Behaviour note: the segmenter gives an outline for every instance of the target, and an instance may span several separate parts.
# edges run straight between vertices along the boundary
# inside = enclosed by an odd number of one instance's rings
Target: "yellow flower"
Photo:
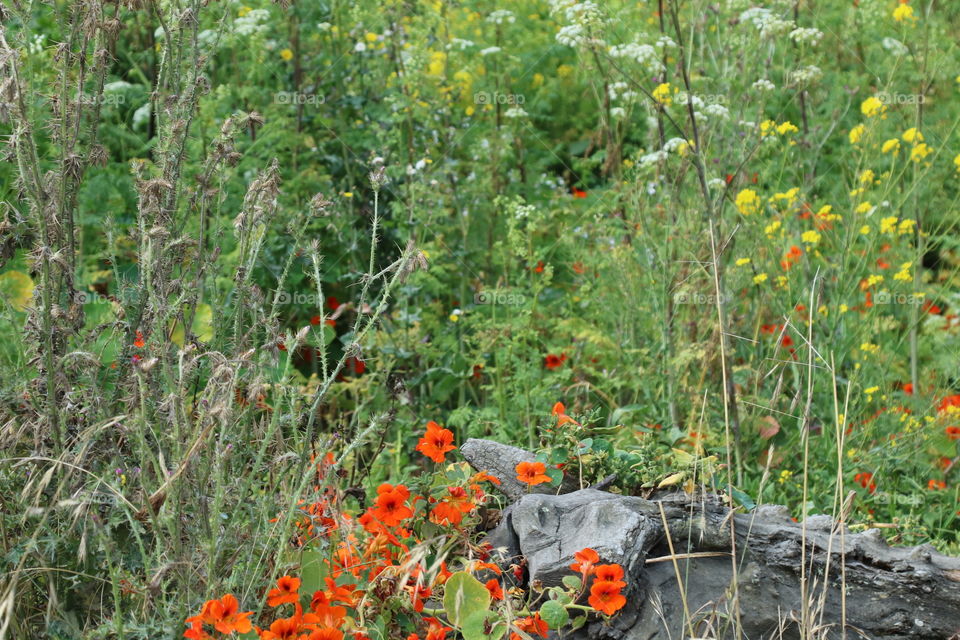
[[[862,137],[865,131],[865,126],[862,124],[857,124],[849,133],[849,140],[851,144],[857,144]]]
[[[427,68],[427,73],[432,76],[439,76],[443,75],[445,69],[447,54],[441,51],[435,51],[430,53],[430,61]]]
[[[817,310],[818,314],[825,316],[828,316],[829,311],[827,306],[825,305],[820,305]]]
[[[544,81],[544,75],[540,73],[534,73],[532,77],[532,86],[535,88],[541,87]]]
[[[365,36],[366,41],[370,43],[377,41],[378,37],[377,33],[367,32]]]
[[[736,260],[736,266],[743,266],[748,264],[752,261],[751,260],[750,258],[741,258]]]
[[[859,180],[862,184],[874,182],[875,175],[873,171],[869,169],[865,169],[861,174]]]
[[[651,95],[656,102],[663,105],[669,105],[672,103],[671,90],[671,85],[668,83],[660,83],[651,93]]]
[[[789,133],[796,133],[800,130],[797,127],[788,121],[781,124],[777,127],[777,132],[781,135],[786,135]]]
[[[766,120],[760,123],[760,127],[761,137],[765,137],[775,131],[777,126],[775,120]]]
[[[869,202],[864,202],[856,207],[855,212],[861,214],[869,212],[872,208],[872,204]]]
[[[868,118],[881,115],[886,111],[886,107],[881,100],[874,96],[872,96],[861,103],[861,113]]]
[[[756,192],[751,189],[744,189],[739,192],[735,199],[735,204],[742,215],[746,216],[760,212],[761,201]]]
[[[900,22],[907,20],[916,20],[911,5],[903,3],[905,4],[899,4],[894,10],[892,16],[895,21]]]
[[[898,235],[904,235],[912,232],[916,221],[912,219],[903,219],[899,224],[897,230]]]
[[[846,313],[850,310],[849,309],[848,305],[844,304],[840,304],[839,307],[839,312],[842,314]]]
[[[860,233],[863,235],[868,235],[871,231],[871,229],[869,225],[863,225],[860,229]]]
[[[349,192],[344,192],[343,191],[342,196],[346,198],[351,198],[353,197],[353,193],[348,191]]]
[[[474,106],[472,105],[468,105],[465,110],[465,114],[468,116],[472,116],[474,114],[475,110]]]
[[[784,469],[780,473],[778,481],[779,484],[784,484],[790,479],[793,474],[793,472],[789,470]]]
[[[285,61],[290,61],[293,57],[293,53],[290,49],[286,48],[281,50],[279,54],[281,58]]]
[[[239,17],[243,17],[247,15],[252,10],[251,8],[247,6],[242,6],[238,11],[238,15]]]
[[[884,154],[892,152],[895,156],[899,152],[900,148],[900,141],[894,137],[893,139],[889,139],[882,144],[881,150]]]
[[[895,231],[899,219],[895,216],[887,217],[881,219],[880,224],[880,233],[891,233]]]
[[[766,281],[768,277],[766,273],[761,273],[759,274],[758,274],[753,277],[753,281],[755,284],[759,284]]]
[[[925,143],[920,143],[913,147],[910,156],[914,162],[919,162],[928,156],[934,150]]]
[[[877,393],[875,392],[879,391],[879,386],[873,386],[864,390],[864,393],[869,395],[870,394]]]
[[[878,353],[880,348],[878,345],[869,342],[865,342],[860,345],[860,350],[866,353],[873,354]]]
[[[894,275],[894,279],[898,281],[908,281],[913,280],[908,267],[899,271]]]
[[[884,275],[874,274],[869,276],[867,280],[868,286],[872,286],[876,284],[882,283],[884,280]]]
[[[799,187],[794,187],[787,191],[788,192],[777,193],[769,200],[772,202],[776,202],[781,200],[785,200],[788,207],[793,205],[796,201],[799,191]]]
[[[958,154],[954,159],[953,161],[956,167],[957,172],[960,173],[960,154]]]
[[[916,127],[912,127],[904,132],[901,138],[906,142],[914,144],[920,142],[924,142],[924,136]]]
[[[772,237],[775,232],[781,227],[781,222],[776,220],[771,223],[765,227],[764,232],[768,237]]]
[[[807,244],[814,245],[818,243],[821,239],[821,234],[816,231],[809,230],[804,232],[801,236],[802,241]]]
[[[560,64],[556,69],[558,77],[564,78],[568,77],[572,74],[574,70],[572,66],[564,64]]]

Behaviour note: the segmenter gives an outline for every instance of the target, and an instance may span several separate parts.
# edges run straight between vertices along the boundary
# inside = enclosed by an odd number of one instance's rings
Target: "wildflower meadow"
[[[505,560],[498,528],[526,498],[592,490],[643,500],[710,501],[734,517],[781,504],[793,523],[827,515],[843,531],[954,558],[960,554],[960,6],[952,0],[316,0],[1,0],[0,42],[0,639],[516,640],[637,637],[618,630],[647,619],[639,568],[597,543],[564,548],[548,574],[518,553]],[[663,502],[654,502],[667,530],[664,560],[680,586],[677,606],[686,638],[750,637],[737,613],[706,625],[684,598],[684,569],[703,555],[671,537]],[[833,578],[815,579],[797,555],[804,607],[764,638],[860,638],[808,596]],[[526,456],[503,472],[465,455],[470,439],[513,445]]]

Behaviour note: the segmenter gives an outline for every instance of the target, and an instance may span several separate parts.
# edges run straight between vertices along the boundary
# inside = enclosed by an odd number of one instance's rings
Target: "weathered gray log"
[[[558,494],[557,487],[545,484],[530,486],[517,480],[516,467],[520,462],[535,462],[535,455],[523,449],[491,441],[469,438],[460,448],[461,455],[478,471],[485,471],[500,480],[499,490],[511,500],[515,501],[528,494]],[[558,493],[568,493],[581,488],[575,478],[566,474]]]
[[[802,523],[793,522],[784,507],[760,507],[750,513],[734,513],[715,496],[689,497],[681,493],[649,500],[586,489],[559,495],[523,494],[509,509],[498,527],[488,537],[505,565],[525,558],[529,581],[553,585],[569,574],[574,552],[589,547],[597,551],[604,562],[623,564],[628,577],[628,606],[607,625],[599,621],[563,638],[640,640],[738,637],[753,639],[806,638],[960,639],[960,559],[941,555],[928,545],[900,549],[888,546],[877,529],[855,534],[837,524],[828,516],[812,516]],[[486,441],[473,441],[467,461],[481,460]],[[676,558],[671,558],[665,532],[669,531]],[[490,442],[489,451],[498,452],[503,445]],[[809,604],[805,615],[801,606],[804,596]]]

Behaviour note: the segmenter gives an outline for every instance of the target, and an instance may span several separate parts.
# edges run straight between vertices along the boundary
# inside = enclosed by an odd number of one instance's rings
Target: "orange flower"
[[[595,571],[596,581],[602,581],[615,582],[622,581],[624,575],[624,571],[621,565],[617,564],[609,564],[605,565],[600,565],[596,566]]]
[[[315,630],[308,636],[306,636],[306,640],[343,640],[344,636],[342,632],[336,629],[328,627],[324,627]]]
[[[572,270],[577,274],[582,274],[586,271],[582,262],[577,261],[577,262],[572,263]]]
[[[316,591],[313,596],[310,606],[316,618],[316,622],[324,626],[331,627],[337,626],[343,622],[347,612],[344,607],[334,605],[331,597],[328,592],[320,591]]]
[[[444,522],[454,525],[459,525],[462,521],[463,515],[473,510],[475,506],[467,494],[465,489],[461,487],[448,487],[449,496],[439,501],[430,514],[430,519],[438,524],[444,524]]]
[[[137,330],[135,333],[135,339],[133,343],[136,348],[141,348],[145,346],[145,342],[144,337],[141,331]]]
[[[946,483],[942,480],[938,480],[932,479],[928,481],[928,490],[942,490],[946,488]]]
[[[293,603],[299,600],[298,590],[302,581],[298,578],[287,576],[283,576],[277,580],[277,588],[273,589],[268,593],[267,604],[272,607],[275,607],[285,603]]]
[[[576,187],[572,187],[572,194],[574,198],[587,198],[587,192]]]
[[[553,415],[557,416],[558,420],[557,427],[563,426],[565,424],[570,424],[579,425],[579,423],[572,418],[565,414],[565,408],[564,403],[558,402],[553,406],[552,413]]]
[[[504,596],[502,588],[499,581],[494,578],[492,578],[486,582],[485,586],[489,592],[493,600],[503,600]]]
[[[938,407],[938,412],[942,413],[953,407],[960,408],[960,394],[956,394],[943,398]]]
[[[220,599],[208,600],[203,606],[200,613],[196,616],[186,619],[187,623],[192,625],[192,629],[184,633],[186,638],[204,638],[202,624],[212,625],[216,630],[226,634],[234,632],[241,633],[248,633],[252,628],[252,624],[248,618],[253,612],[239,612],[239,604],[236,598],[231,594],[226,594]]]
[[[551,483],[551,478],[545,474],[545,464],[541,462],[521,462],[516,467],[517,479],[521,482],[533,486],[544,483]]]
[[[567,358],[566,354],[562,354],[559,356],[552,354],[548,354],[544,359],[544,365],[547,369],[552,370],[561,367]]]
[[[514,623],[517,628],[529,634],[535,634],[545,638],[549,630],[547,623],[541,619],[539,611],[532,616],[517,620]],[[511,637],[519,638],[519,634],[512,634]]]
[[[600,581],[595,581],[591,588],[588,600],[589,605],[598,611],[606,615],[612,615],[625,606],[626,602],[626,598],[621,594],[621,588],[626,585],[622,582]]]
[[[424,620],[428,625],[428,629],[425,638],[428,640],[445,640],[447,633],[452,630],[452,628],[444,626],[441,621],[435,618],[424,618]]]
[[[576,562],[570,565],[571,570],[586,576],[591,574],[595,565],[600,559],[598,553],[591,548],[586,548],[580,551],[574,553],[574,557]]]
[[[450,430],[443,428],[434,421],[429,421],[426,426],[426,433],[419,441],[415,449],[435,462],[440,463],[444,462],[446,453],[457,448],[452,444],[454,435]]]
[[[945,430],[946,436],[951,440],[960,440],[960,426],[948,426]]]

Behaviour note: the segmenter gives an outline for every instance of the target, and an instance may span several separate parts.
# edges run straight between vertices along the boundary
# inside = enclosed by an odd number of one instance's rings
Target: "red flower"
[[[579,261],[572,263],[572,270],[577,274],[584,274],[585,270],[583,263]]]
[[[561,367],[567,358],[566,354],[562,354],[559,356],[552,354],[548,354],[544,359],[544,365],[547,369],[552,370]]]
[[[405,504],[410,492],[402,484],[395,487],[384,482],[378,489],[378,495],[375,506],[371,508],[372,515],[383,524],[388,527],[398,526],[402,521],[413,516],[413,511]]]
[[[435,618],[423,618],[429,624],[425,639],[428,640],[445,640],[447,633],[452,630],[452,628],[444,626],[440,621]]]
[[[516,466],[515,470],[517,474],[517,479],[521,482],[533,486],[544,483],[551,483],[551,478],[545,474],[545,464],[541,462],[521,462]]]
[[[946,436],[951,440],[960,440],[960,426],[948,426],[945,430]]]
[[[546,622],[541,619],[539,611],[534,616],[516,620],[514,623],[517,628],[529,634],[535,634],[545,638],[549,628]],[[511,637],[521,637],[516,634],[512,634]]]
[[[145,342],[144,337],[141,331],[137,330],[135,333],[134,347],[141,348],[145,346]]]
[[[454,435],[450,430],[443,428],[434,421],[429,421],[426,426],[426,431],[424,436],[420,439],[415,449],[435,462],[440,463],[444,462],[446,453],[457,448],[452,444]]]
[[[876,490],[876,483],[873,482],[873,474],[866,472],[856,473],[854,481],[860,484],[862,488],[867,488],[872,495]]]
[[[299,599],[298,591],[302,580],[298,578],[287,576],[283,576],[277,580],[277,588],[273,589],[268,593],[267,604],[272,607],[275,607],[285,603],[296,603]]]
[[[942,413],[949,410],[952,406],[960,409],[960,394],[955,394],[950,396],[943,398],[938,408],[938,412]]]
[[[928,490],[942,490],[946,488],[946,483],[942,480],[938,480],[932,479],[928,481]]]
[[[544,267],[545,267],[544,263],[542,260],[537,262],[537,264],[534,268],[534,272],[538,273],[542,273],[544,271]]]
[[[572,193],[573,197],[578,198],[586,198],[587,196],[587,192],[577,188],[578,187],[573,187],[572,189]]]
[[[588,602],[594,609],[606,615],[612,615],[625,606],[626,602],[626,598],[621,594],[621,589],[626,584],[622,582],[598,581],[595,581],[591,588]]]
[[[902,388],[903,392],[909,395],[913,395],[914,391],[914,388],[912,383],[907,383],[902,385]]]
[[[253,612],[239,612],[239,604],[236,598],[231,594],[226,594],[221,599],[208,600],[203,606],[200,613],[196,616],[186,619],[187,624],[191,624],[192,628],[184,633],[185,638],[206,638],[202,629],[203,624],[211,625],[218,631],[225,634],[236,632],[243,634],[252,630],[252,624],[248,618]]]
[[[504,600],[504,595],[500,583],[496,578],[492,578],[486,582],[485,586],[489,592],[493,600]]]
[[[597,581],[617,582],[622,580],[624,576],[624,571],[621,565],[617,564],[607,564],[605,565],[599,565],[595,567],[595,575]]]
[[[586,576],[592,573],[594,567],[600,560],[598,553],[591,548],[586,548],[581,551],[575,552],[574,557],[576,562],[570,565],[571,570]]]

